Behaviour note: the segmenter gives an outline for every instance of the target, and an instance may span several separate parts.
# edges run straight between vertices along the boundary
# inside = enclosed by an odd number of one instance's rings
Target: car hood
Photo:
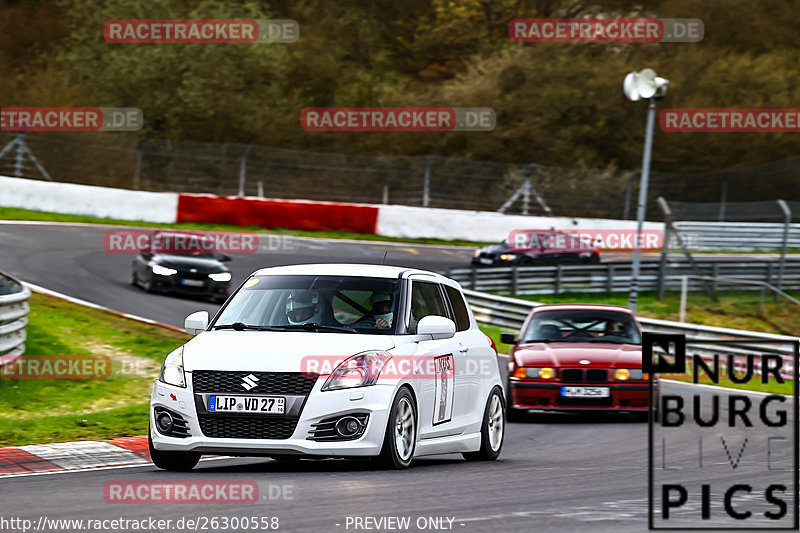
[[[208,273],[227,272],[228,268],[218,260],[194,257],[190,255],[180,256],[182,255],[158,255],[152,260],[157,264],[166,267],[182,270],[186,270],[193,268],[202,273]]]
[[[481,252],[496,253],[505,253],[509,251],[508,245],[504,243],[493,244],[487,245],[479,249]]]
[[[537,343],[520,346],[513,355],[518,366],[550,366],[555,367],[572,366],[640,368],[642,363],[641,346],[625,344],[605,344],[597,343],[560,342],[556,343]],[[586,365],[581,365],[580,360],[587,360],[591,362]]]
[[[220,330],[202,332],[184,346],[184,367],[186,371],[203,370],[281,372],[299,372],[313,370],[312,364],[323,363],[329,365],[335,360],[369,350],[389,350],[395,346],[391,336],[340,333],[298,332],[272,332]],[[309,357],[319,358],[313,362]]]

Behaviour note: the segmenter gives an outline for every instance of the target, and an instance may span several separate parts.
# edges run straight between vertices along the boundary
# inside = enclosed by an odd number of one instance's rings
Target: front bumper
[[[390,409],[395,392],[395,386],[388,384],[334,391],[321,391],[322,380],[318,380],[301,409],[298,422],[290,437],[285,439],[267,439],[215,438],[206,436],[201,429],[194,394],[190,389],[176,387],[156,381],[151,397],[150,416],[150,434],[155,449],[163,451],[197,452],[210,454],[244,456],[305,455],[325,457],[375,456],[380,453]],[[358,439],[337,441],[318,441],[308,440],[311,425],[329,417],[351,413],[368,413],[369,417],[364,433]],[[185,420],[190,436],[181,438],[163,435],[156,428],[154,412],[156,408],[162,408],[178,414]],[[267,415],[253,415],[247,418],[259,417],[267,423]]]
[[[230,291],[230,282],[219,282],[206,278],[183,276],[179,273],[168,276],[153,275],[151,285],[152,289],[156,291],[177,293],[188,295],[197,295],[221,297],[227,297]],[[192,283],[203,283],[199,286],[191,285],[186,285],[182,280],[186,280]]]
[[[648,383],[583,383],[541,382],[518,380],[512,378],[509,383],[511,400],[509,408],[521,410],[552,411],[576,411],[644,412],[648,411],[649,400]],[[568,398],[561,395],[562,386],[593,387],[606,387],[610,389],[610,395],[606,398]],[[657,396],[657,388],[653,391]]]

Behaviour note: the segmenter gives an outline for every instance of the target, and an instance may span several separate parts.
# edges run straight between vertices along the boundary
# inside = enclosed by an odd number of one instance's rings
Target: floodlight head
[[[624,80],[623,87],[624,92],[627,98],[632,101],[638,101],[640,98],[638,93],[635,89],[638,77],[638,73],[631,72],[627,74]]]
[[[666,93],[667,86],[669,82],[667,79],[657,76],[654,70],[646,68],[641,71],[629,73],[625,78],[623,84],[623,89],[627,98],[632,101],[637,101],[641,99],[663,98]]]

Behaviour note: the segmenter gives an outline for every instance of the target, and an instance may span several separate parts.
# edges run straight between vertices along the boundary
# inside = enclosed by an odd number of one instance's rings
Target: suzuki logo
[[[258,386],[259,379],[252,374],[247,375],[243,379],[242,387],[248,391]]]

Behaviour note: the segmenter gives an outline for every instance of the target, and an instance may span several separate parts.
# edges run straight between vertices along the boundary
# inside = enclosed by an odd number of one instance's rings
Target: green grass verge
[[[59,222],[86,223],[112,225],[210,231],[240,231],[267,232],[271,234],[281,235],[358,240],[418,244],[433,244],[438,245],[475,247],[482,246],[488,243],[457,240],[399,238],[370,234],[364,234],[341,231],[315,231],[293,230],[277,228],[267,228],[255,226],[239,226],[222,224],[200,223],[157,223],[85,216],[38,211],[7,207],[0,207],[0,220],[42,221]]]
[[[130,320],[110,313],[81,306],[41,294],[34,294],[30,301],[31,308],[27,330],[26,356],[61,355],[104,355],[112,361],[112,375],[106,379],[0,379],[0,442],[1,446],[105,438],[145,434],[147,429],[149,397],[153,381],[163,359],[168,353],[188,340],[189,336],[179,332]]]

